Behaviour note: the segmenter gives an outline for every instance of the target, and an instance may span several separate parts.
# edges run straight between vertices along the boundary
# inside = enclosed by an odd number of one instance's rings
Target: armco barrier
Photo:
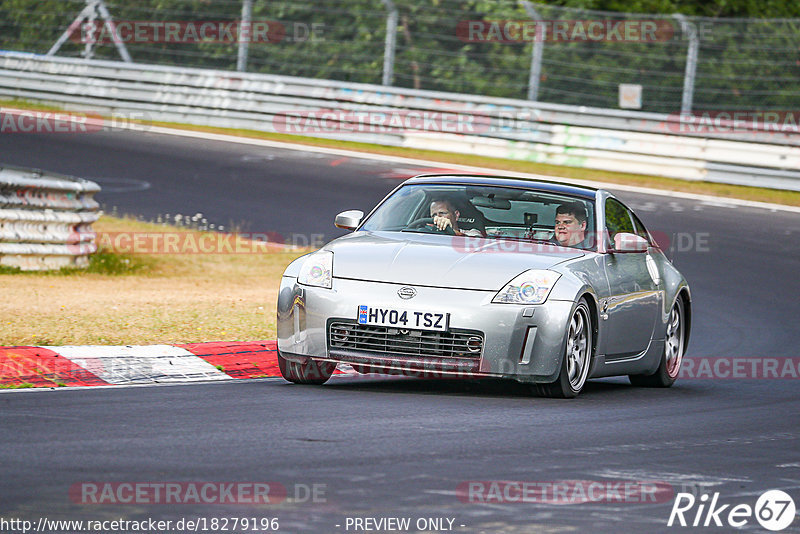
[[[0,51],[0,96],[56,102],[75,110],[124,115],[163,121],[277,132],[288,114],[332,109],[345,114],[326,120],[330,128],[301,132],[305,135],[457,152],[607,170],[649,174],[684,179],[800,190],[800,134],[772,131],[768,125],[753,125],[740,131],[700,133],[681,129],[678,116],[546,103],[272,75],[51,57]],[[354,133],[356,113],[450,112],[468,116],[475,131],[443,132],[437,128],[391,124]]]
[[[18,267],[24,270],[44,270],[65,267],[82,267],[88,265],[88,256],[96,251],[95,235],[90,226],[99,218],[98,204],[92,197],[101,189],[95,182],[34,170],[0,166],[0,265]]]

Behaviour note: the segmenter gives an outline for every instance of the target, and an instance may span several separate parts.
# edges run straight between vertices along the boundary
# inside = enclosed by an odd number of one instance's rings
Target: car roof
[[[403,184],[434,184],[487,185],[514,187],[564,194],[590,200],[594,200],[599,189],[586,186],[582,186],[553,181],[494,175],[452,174],[424,174],[407,179]]]

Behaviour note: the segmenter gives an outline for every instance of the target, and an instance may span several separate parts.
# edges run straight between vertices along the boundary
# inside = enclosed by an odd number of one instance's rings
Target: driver
[[[433,219],[433,223],[439,231],[444,231],[449,225],[457,236],[483,237],[483,233],[478,229],[472,229],[460,230],[457,221],[460,215],[459,211],[456,210],[452,202],[446,199],[436,199],[431,202],[430,209],[430,214]]]
[[[557,207],[554,225],[554,230],[553,243],[563,247],[573,247],[585,249],[591,248],[590,236],[586,233],[587,223],[587,219],[586,210],[583,204],[577,201],[563,204]]]

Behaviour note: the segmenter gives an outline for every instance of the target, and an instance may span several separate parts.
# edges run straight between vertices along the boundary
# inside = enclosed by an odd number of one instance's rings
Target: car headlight
[[[332,275],[333,253],[329,251],[318,251],[308,256],[301,267],[298,277],[298,282],[304,285],[320,287],[331,289],[332,285]]]
[[[519,275],[512,280],[501,290],[496,295],[491,302],[496,303],[531,304],[540,304],[545,302],[552,288],[561,275],[556,272],[548,270],[528,270]]]

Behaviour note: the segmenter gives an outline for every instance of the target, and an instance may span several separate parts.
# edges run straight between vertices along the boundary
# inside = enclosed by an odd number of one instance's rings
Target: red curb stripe
[[[221,366],[226,374],[238,379],[272,377],[281,377],[277,359],[277,341],[271,340],[269,341],[241,342],[213,342],[175,345],[185,349],[215,366]],[[334,374],[343,374],[337,368]]]
[[[66,386],[96,386],[109,384],[94,374],[51,350],[38,347],[22,346],[0,347],[0,384],[10,386],[17,386],[29,383],[35,387],[56,387],[62,384]]]
[[[276,341],[257,341],[255,342],[217,342],[176,345],[190,352],[203,359],[212,365],[222,367],[224,372],[230,376],[239,379],[269,377],[281,377],[277,361],[277,346]]]

